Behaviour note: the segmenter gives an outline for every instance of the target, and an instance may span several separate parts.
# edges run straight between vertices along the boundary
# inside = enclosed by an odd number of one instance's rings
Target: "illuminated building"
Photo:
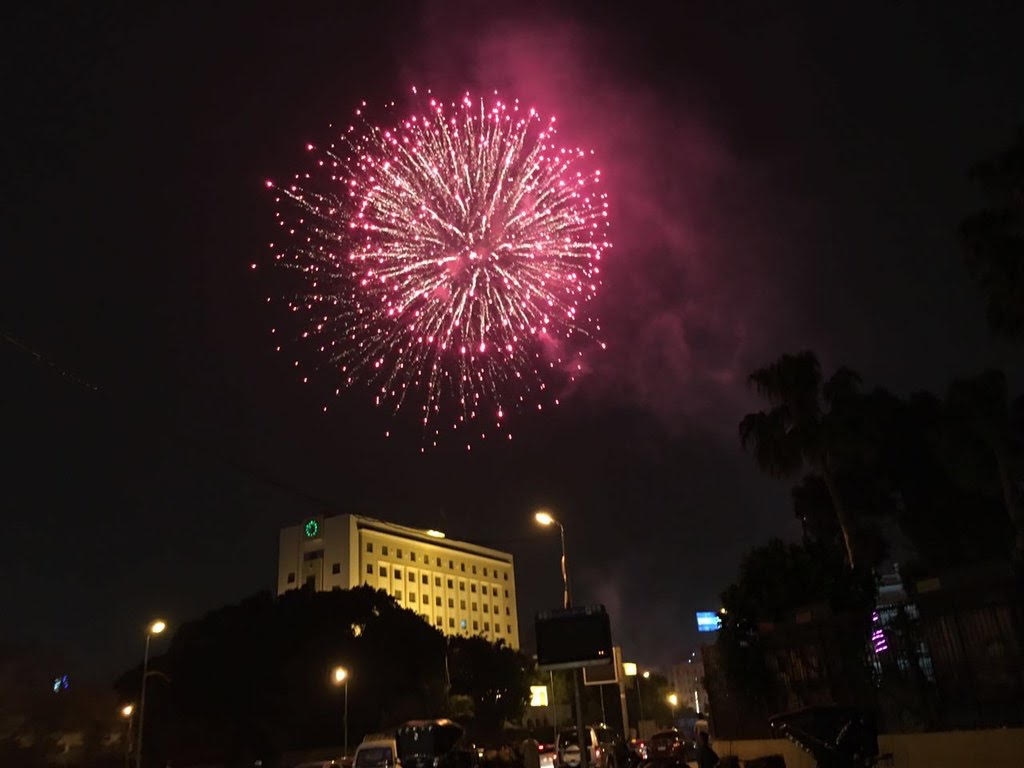
[[[703,685],[704,671],[703,663],[697,653],[693,652],[685,661],[672,665],[669,675],[669,682],[671,689],[678,692],[680,706],[692,708],[699,713],[707,713],[708,705],[707,693]]]
[[[426,621],[447,635],[477,635],[518,648],[519,639],[513,558],[511,554],[446,537],[441,531],[414,528],[355,515],[310,518],[280,531],[277,594],[304,587],[320,591],[365,585],[385,591],[402,606],[421,615]]]

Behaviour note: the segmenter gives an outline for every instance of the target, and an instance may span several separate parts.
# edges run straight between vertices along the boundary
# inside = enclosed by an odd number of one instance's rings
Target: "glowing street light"
[[[666,698],[667,701],[672,708],[674,718],[674,712],[679,703],[679,699],[677,694],[673,692],[668,694]]]
[[[536,522],[544,526],[548,526],[556,522],[554,518],[546,511],[542,510],[535,513],[534,517]]]
[[[167,628],[166,622],[161,619],[156,619],[147,626],[146,633],[143,670],[139,710],[139,716],[138,737],[136,751],[136,768],[141,768],[144,730],[144,715],[146,695],[146,685],[148,673],[148,658],[151,638],[164,632]]]
[[[127,721],[125,740],[125,752],[124,756],[126,768],[130,765],[130,760],[132,736],[132,731],[133,717],[135,709],[134,704],[129,703],[122,706],[119,710],[120,715]]]
[[[650,678],[650,674],[651,674],[649,670],[647,670],[642,673],[642,677],[646,680]]]
[[[425,534],[433,538],[442,539],[446,537],[446,535],[444,532],[434,529],[428,529]]]
[[[343,712],[344,734],[344,753],[347,758],[348,752],[348,686],[349,672],[344,666],[335,666],[332,671],[332,681],[335,686],[344,685],[344,708]]]

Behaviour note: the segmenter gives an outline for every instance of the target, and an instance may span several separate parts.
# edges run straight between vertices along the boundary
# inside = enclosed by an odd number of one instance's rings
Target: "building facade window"
[[[460,580],[459,585],[459,591],[465,591],[465,582]]]
[[[429,596],[423,593],[422,598],[422,603],[425,604],[429,604]]]
[[[414,551],[410,551],[410,560],[413,562],[417,561],[416,560],[416,554]]]
[[[476,590],[476,585],[475,583],[471,583],[470,587],[470,591],[473,593],[476,593],[477,589]]]
[[[483,612],[485,613],[489,613],[489,605],[485,603],[483,605]]]
[[[440,557],[437,557],[436,560],[436,565],[439,569],[442,565],[442,561]]]
[[[421,577],[421,582],[426,585],[429,584],[429,579],[428,575],[424,574]]]
[[[387,575],[387,567],[385,566],[379,566],[379,576],[384,577],[388,576]]]
[[[450,598],[448,600],[448,606],[450,609],[454,608],[454,599]]]
[[[484,567],[483,570],[483,576],[485,576],[486,577],[488,575],[488,571],[486,567]]]
[[[408,580],[412,582],[415,582],[415,575],[412,571],[408,572]]]
[[[438,616],[437,618],[436,616],[436,624],[438,627],[442,626],[443,620],[442,616]]]
[[[478,610],[478,607],[476,602],[472,602],[474,603],[471,603],[471,610],[475,612]]]
[[[453,580],[449,578],[448,580],[447,578],[447,588],[452,589],[454,585]]]
[[[403,552],[401,548],[397,548],[399,549],[396,549],[396,557],[401,560],[403,556]]]
[[[435,597],[435,604],[438,608],[442,606],[442,599],[440,596],[436,596],[438,597]]]
[[[485,632],[486,632],[490,630],[490,626],[488,622],[484,622],[483,627]]]
[[[506,606],[505,611],[506,615],[509,616],[510,614],[510,608]]]
[[[389,551],[387,546],[386,545],[382,545],[381,551],[383,556],[387,556]]]
[[[409,601],[414,603],[416,600],[416,593],[410,592],[409,595]]]
[[[465,572],[465,563],[460,563],[460,568],[462,572]]]
[[[464,600],[460,600],[460,609],[462,610],[466,610],[466,601]]]
[[[472,567],[472,574],[474,574],[474,576],[477,572],[477,567],[478,566],[474,565]]]
[[[508,581],[508,573],[504,571],[503,576],[504,580],[507,581]]]
[[[435,576],[434,581],[435,587],[440,587],[441,585],[441,579],[439,576]]]
[[[373,565],[371,564],[367,564],[366,569],[366,573],[370,575],[372,575],[373,571]]]
[[[512,631],[511,625],[507,625],[507,633],[511,635]]]
[[[403,600],[402,599],[402,594],[401,590],[395,590],[394,595],[395,599],[399,601]]]
[[[295,581],[295,574],[294,572],[290,572],[287,577],[287,583],[294,583]]]
[[[455,624],[455,619],[453,618],[449,618],[448,623],[449,621],[449,626],[450,628],[454,628]]]
[[[366,550],[369,554],[373,552],[373,543],[371,542],[367,542],[366,546]]]
[[[394,578],[398,580],[402,579],[402,575],[400,570],[396,568],[394,571]]]
[[[494,614],[498,616],[499,610],[499,606],[497,605],[493,605],[492,608]]]
[[[473,629],[474,631],[478,631],[479,629],[479,625],[477,621],[475,619],[473,622]]]
[[[509,593],[507,589],[505,589],[504,592],[504,597],[507,599],[509,597]]]

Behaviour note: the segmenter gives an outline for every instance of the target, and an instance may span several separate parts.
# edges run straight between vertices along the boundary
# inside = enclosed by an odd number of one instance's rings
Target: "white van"
[[[353,768],[401,768],[401,762],[399,758],[395,738],[384,735],[373,735],[366,738],[361,742],[355,753],[353,760]]]

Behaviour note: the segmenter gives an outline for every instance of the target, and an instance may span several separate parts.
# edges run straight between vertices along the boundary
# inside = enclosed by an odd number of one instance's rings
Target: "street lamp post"
[[[534,518],[537,523],[546,527],[557,524],[560,533],[561,553],[560,565],[563,584],[563,606],[567,611],[572,605],[570,584],[567,566],[567,550],[564,526],[546,510],[540,510],[535,513]],[[576,710],[577,739],[580,753],[580,768],[589,768],[589,749],[586,744],[587,740],[584,736],[583,717],[581,699],[580,671],[577,669],[573,671],[574,685],[574,695]]]
[[[563,606],[566,610],[571,607],[571,591],[567,568],[567,551],[564,526],[547,511],[542,510],[535,513],[535,521],[544,526],[557,525],[560,533],[561,555],[560,564],[563,583]]]
[[[636,681],[640,719],[640,720],[644,720],[642,697],[642,691],[640,678],[649,679],[650,675],[650,671],[644,671],[642,675],[638,675]],[[639,727],[638,732],[639,734]]]
[[[127,720],[126,734],[125,739],[125,752],[124,756],[125,768],[129,768],[131,751],[133,717],[135,708],[134,705],[129,703],[121,707],[120,712],[121,716]]]
[[[136,768],[141,768],[144,728],[144,716],[146,696],[146,684],[148,672],[148,661],[150,642],[153,635],[158,635],[165,631],[167,625],[165,621],[158,619],[152,622],[147,628],[146,633],[143,670],[140,699],[138,735],[136,753]]]
[[[343,685],[344,689],[344,702],[343,717],[344,739],[344,755],[348,757],[348,684],[349,674],[347,669],[341,666],[337,666],[333,669],[332,678],[334,685]]]

